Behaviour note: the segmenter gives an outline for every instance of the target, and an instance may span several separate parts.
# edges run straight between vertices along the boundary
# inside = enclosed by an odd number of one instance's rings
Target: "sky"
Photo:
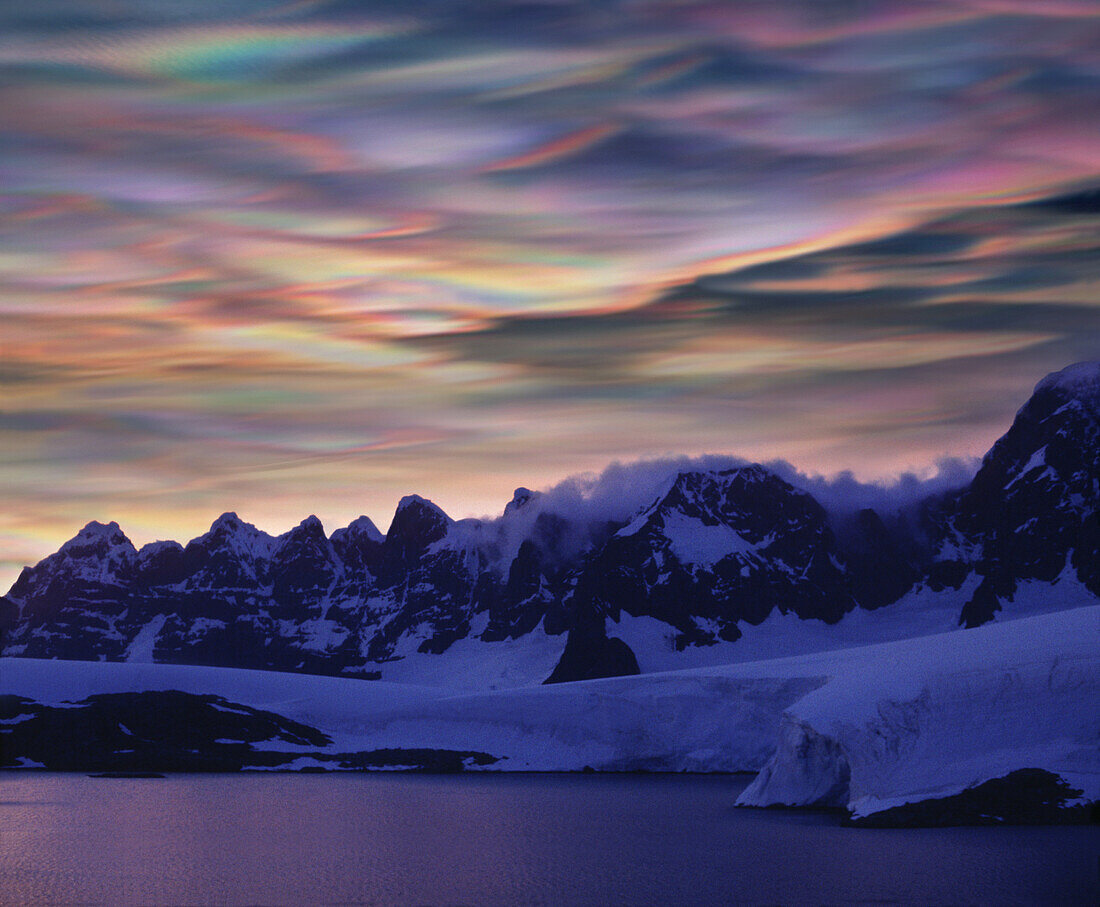
[[[1100,3],[1089,0],[658,2],[462,2],[56,0],[0,5],[0,489],[0,587],[93,519],[118,521],[135,542],[196,536],[227,509],[274,533],[315,512],[330,531],[365,513],[384,529],[400,496],[416,491],[457,517],[499,513],[517,485],[540,489],[618,461],[709,454],[788,461],[801,472],[889,483],[905,472],[933,477],[940,459],[981,457],[1045,373],[1100,353]]]

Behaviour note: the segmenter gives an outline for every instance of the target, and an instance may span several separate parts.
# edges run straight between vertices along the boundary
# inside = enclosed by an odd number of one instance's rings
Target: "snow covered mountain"
[[[934,527],[934,554],[926,579],[931,588],[958,588],[976,583],[959,619],[967,628],[985,623],[1001,610],[1028,614],[1042,598],[1047,608],[1063,597],[1058,591],[1080,585],[1094,596],[1100,594],[1100,363],[1081,363],[1045,377],[1006,433],[992,448],[972,482],[958,494],[928,507]]]
[[[919,505],[906,519],[865,509],[852,514],[829,513],[810,495],[761,465],[685,470],[670,475],[652,501],[623,519],[598,519],[552,509],[539,494],[521,488],[496,521],[455,520],[416,494],[402,499],[384,536],[366,516],[327,536],[315,516],[275,538],[228,512],[188,545],[159,541],[136,550],[116,523],[90,523],[56,553],[23,572],[0,605],[0,654],[23,657],[218,665],[478,687],[523,685],[746,660],[766,650],[782,654],[892,639],[1097,602],[1100,590],[1100,365],[1084,363],[1045,378],[966,489]]]
[[[602,608],[615,621],[622,611],[656,618],[678,629],[677,646],[713,643],[715,636],[732,641],[741,635],[736,623],[742,619],[756,625],[775,609],[834,623],[856,605],[823,508],[815,500],[758,465],[712,473],[679,473],[664,496],[616,533],[588,559],[577,576],[572,594]]]
[[[184,665],[66,662],[7,657],[0,664],[0,767],[80,771],[404,770],[758,772],[739,800],[742,805],[830,806],[844,809],[858,825],[920,825],[1087,821],[1089,804],[1100,798],[1100,733],[1095,706],[1100,690],[1100,605],[913,639],[794,657],[553,685],[467,693],[437,687]]]

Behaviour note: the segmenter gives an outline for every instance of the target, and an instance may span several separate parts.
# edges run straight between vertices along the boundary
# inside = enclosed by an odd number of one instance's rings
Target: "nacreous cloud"
[[[1100,183],[1100,7],[1086,0],[822,3],[816,0],[719,3],[342,2],[235,3],[59,0],[0,7],[0,73],[5,90],[0,156],[0,309],[4,322],[1,489],[9,503],[0,532],[7,562],[38,558],[89,518],[121,519],[137,538],[196,535],[222,509],[277,530],[316,510],[331,526],[366,510],[382,525],[399,495],[418,490],[457,514],[499,510],[514,485],[544,485],[619,458],[714,451],[875,478],[983,451],[1042,372],[1095,354],[1099,337],[1096,197],[1078,191]]]

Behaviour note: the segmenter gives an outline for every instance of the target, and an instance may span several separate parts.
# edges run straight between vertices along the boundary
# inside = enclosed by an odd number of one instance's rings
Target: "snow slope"
[[[724,677],[721,673],[682,672],[623,678],[457,695],[448,688],[247,670],[134,663],[99,663],[0,658],[0,694],[15,694],[50,706],[99,694],[163,690],[215,695],[316,727],[332,738],[334,753],[389,748],[473,749],[503,758],[492,768],[513,771],[573,771],[590,766],[599,770],[738,771],[759,769],[772,753],[783,710],[825,680],[810,676]]]
[[[786,711],[776,753],[738,801],[743,805],[844,805],[856,818],[904,804],[953,795],[1021,768],[1039,768],[1054,773],[1084,792],[1084,800],[1100,798],[1100,607],[1090,607],[991,625],[967,632],[946,634],[836,653],[829,682],[803,698]]]
[[[752,662],[958,632],[958,615],[963,606],[972,596],[982,578],[972,573],[957,589],[947,588],[936,591],[920,583],[888,607],[871,610],[856,607],[835,624],[776,611],[756,626],[744,620],[737,623],[741,636],[734,642],[718,641],[712,645],[687,647],[681,651],[675,647],[676,631],[660,620],[622,614],[617,622],[608,620],[608,634],[623,639],[635,653],[642,673]],[[996,614],[994,621],[1002,623],[1053,612],[1097,605],[1097,599],[1081,582],[1069,566],[1051,583],[1032,580],[1021,581],[1012,596],[1006,596],[1012,607]]]
[[[400,638],[394,646],[394,659],[373,665],[383,681],[445,687],[451,690],[492,690],[537,685],[550,675],[561,658],[566,640],[564,634],[555,636],[546,633],[541,625],[517,639],[506,639],[490,644],[483,643],[479,637],[488,623],[488,613],[474,617],[469,635],[452,643],[443,653],[431,654],[418,651],[418,647],[431,631],[430,626],[415,628]]]
[[[1100,796],[1100,607],[1094,606],[991,624],[971,630],[763,661],[571,683],[464,694],[449,689],[295,674],[137,663],[90,663],[0,658],[0,692],[52,704],[100,693],[167,689],[213,694],[311,725],[333,738],[333,751],[362,751],[385,748],[427,748],[486,752],[499,758],[493,770],[617,770],[758,771],[760,775],[741,797],[742,805],[839,805],[860,817],[903,803],[948,796],[1023,768],[1042,769],[1062,777],[1091,801]]]

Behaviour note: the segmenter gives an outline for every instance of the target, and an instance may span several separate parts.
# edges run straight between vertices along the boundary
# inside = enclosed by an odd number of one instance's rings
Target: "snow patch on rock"
[[[722,524],[708,525],[698,519],[679,512],[673,512],[663,516],[664,534],[669,541],[671,551],[682,564],[700,567],[710,567],[731,554],[748,554],[756,551],[758,546],[746,540],[730,526]]]
[[[153,662],[153,654],[156,641],[167,620],[167,616],[162,614],[156,616],[137,633],[127,650],[124,661],[131,662],[149,663]]]
[[[449,690],[497,690],[541,684],[550,675],[561,658],[566,642],[566,634],[550,635],[541,626],[517,639],[507,639],[487,644],[477,638],[488,624],[486,613],[474,617],[469,635],[453,643],[441,654],[426,654],[417,650],[424,634],[423,628],[414,629],[400,640],[395,650],[396,659],[377,664],[382,680],[399,683],[412,683],[439,687]]]

